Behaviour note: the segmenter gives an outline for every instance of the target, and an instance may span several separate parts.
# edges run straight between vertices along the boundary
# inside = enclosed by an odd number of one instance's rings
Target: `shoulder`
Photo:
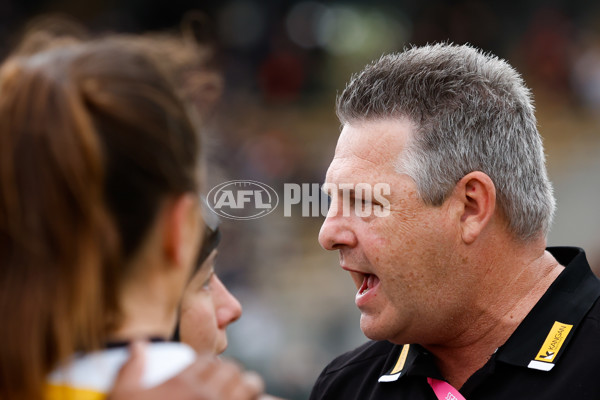
[[[402,346],[397,346],[385,341],[378,342],[370,341],[355,349],[339,356],[327,365],[318,378],[312,390],[310,400],[330,398],[348,399],[355,398],[360,387],[363,391],[368,386],[376,384],[380,376],[386,372],[385,368],[391,358],[397,357]]]
[[[385,361],[396,346],[389,342],[385,341],[370,341],[355,349],[341,355],[336,358],[326,366],[322,373],[324,375],[335,373],[348,368],[360,367],[362,365],[367,364],[371,365],[379,360],[382,366]]]
[[[120,369],[129,357],[129,350],[125,346],[91,353],[77,355],[68,363],[54,370],[48,377],[48,383],[50,387],[56,387],[76,389],[83,388],[99,393],[108,393],[112,387]],[[147,347],[145,354],[145,367],[142,382],[143,387],[150,387],[158,385],[174,376],[193,363],[196,357],[195,352],[188,346],[180,343],[166,342],[152,343]]]
[[[597,364],[600,359],[600,346],[598,346],[598,337],[600,337],[600,299],[595,301],[595,303],[577,328],[573,337],[571,343],[567,349],[565,356],[572,354],[578,359],[580,363],[592,363]],[[592,356],[594,354],[597,356]]]
[[[192,348],[182,343],[170,342],[164,342],[162,343],[156,343],[150,346],[146,356],[146,368],[142,382],[144,387],[149,387],[156,386],[175,376],[187,367],[193,363],[196,358],[196,354]]]

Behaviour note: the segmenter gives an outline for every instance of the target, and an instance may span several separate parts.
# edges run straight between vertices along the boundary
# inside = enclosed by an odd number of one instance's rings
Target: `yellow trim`
[[[573,326],[571,325],[555,321],[555,322],[547,336],[535,359],[537,361],[548,362],[552,362],[558,353]]]
[[[88,389],[76,388],[70,386],[64,385],[53,385],[51,384],[46,386],[45,400],[104,400],[107,396],[107,394]]]
[[[406,344],[407,345],[404,345],[396,364],[390,374],[391,375],[395,374],[401,371],[404,367],[408,353],[410,345]]]

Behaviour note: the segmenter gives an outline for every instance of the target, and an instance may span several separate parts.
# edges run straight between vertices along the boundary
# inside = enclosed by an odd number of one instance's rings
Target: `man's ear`
[[[163,244],[164,254],[170,265],[186,265],[190,263],[196,252],[196,248],[199,241],[197,237],[199,230],[197,227],[199,220],[197,198],[194,194],[187,193],[174,198],[165,208],[163,238]]]
[[[496,191],[494,183],[489,176],[480,171],[474,171],[464,176],[457,184],[453,195],[459,204],[460,228],[462,239],[467,244],[473,243],[490,221],[495,211],[496,201]]]

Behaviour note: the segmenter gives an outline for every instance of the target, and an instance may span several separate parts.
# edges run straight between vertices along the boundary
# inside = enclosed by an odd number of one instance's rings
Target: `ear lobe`
[[[197,215],[196,205],[197,201],[195,196],[191,194],[184,194],[174,199],[165,207],[165,219],[163,241],[164,254],[170,265],[185,265],[189,259],[191,259],[195,250],[195,244],[200,241],[190,240],[194,238],[195,230],[199,219]]]
[[[496,191],[494,183],[489,176],[480,171],[474,171],[464,176],[457,184],[455,190],[462,204],[462,208],[460,218],[460,223],[462,239],[466,244],[470,244],[474,242],[488,224],[495,212],[496,196]]]

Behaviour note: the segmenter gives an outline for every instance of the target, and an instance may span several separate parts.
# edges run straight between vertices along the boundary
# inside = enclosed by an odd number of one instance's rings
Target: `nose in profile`
[[[325,220],[320,230],[318,239],[321,246],[327,250],[337,250],[343,246],[354,247],[357,242],[356,236],[351,228],[351,217],[341,215],[337,212],[337,208],[331,207]]]
[[[242,311],[241,305],[237,298],[231,294],[219,279],[215,276],[216,283],[214,297],[214,304],[216,312],[217,324],[219,329],[223,329],[233,322],[240,318]]]

